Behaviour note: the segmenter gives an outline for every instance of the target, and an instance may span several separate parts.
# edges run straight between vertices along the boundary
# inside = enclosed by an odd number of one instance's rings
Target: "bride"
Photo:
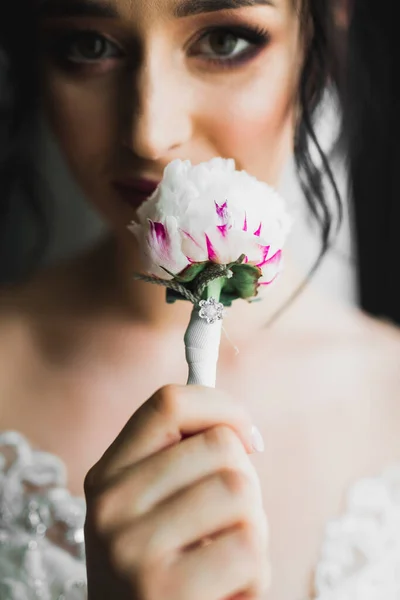
[[[276,187],[287,161],[294,154],[308,205],[321,224],[323,256],[337,215],[328,208],[321,176],[334,187],[334,180],[315,138],[311,120],[329,81],[329,0],[39,0],[10,4],[0,23],[0,37],[14,93],[9,128],[4,127],[1,172],[3,244],[14,184],[30,188],[30,205],[40,215],[27,154],[31,112],[43,112],[85,197],[108,226],[108,235],[74,258],[45,269],[33,269],[0,291],[0,599],[179,600],[267,599],[276,600],[393,600],[400,597],[400,404],[398,400],[400,341],[398,330],[322,296],[309,281],[299,296],[293,294],[303,282],[294,257],[287,255],[284,272],[262,302],[252,305],[238,301],[229,312],[226,326],[240,353],[224,338],[221,345],[217,390],[183,385],[187,379],[182,340],[190,309],[187,303],[166,304],[164,291],[131,278],[140,268],[139,254],[127,226],[135,217],[136,209],[156,187],[167,164],[178,157],[197,163],[219,156],[235,159],[237,167]],[[324,168],[322,175],[314,163],[315,149]],[[38,107],[32,85],[38,88]]]

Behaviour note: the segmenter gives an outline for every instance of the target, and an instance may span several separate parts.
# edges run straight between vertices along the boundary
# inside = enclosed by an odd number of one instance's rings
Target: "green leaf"
[[[232,305],[233,301],[237,299],[238,298],[236,294],[229,294],[227,293],[223,290],[221,293],[220,297],[220,301],[225,307],[229,307]]]
[[[231,306],[233,301],[240,298],[254,300],[258,292],[258,282],[262,274],[261,269],[253,265],[243,263],[245,257],[243,254],[238,260],[226,266],[233,272],[232,278],[224,278],[224,282],[219,301],[227,307]],[[194,263],[181,272],[178,276],[174,276],[175,280],[182,284],[188,289],[194,292],[199,282],[198,278],[208,267],[213,266],[209,261],[201,263]],[[167,303],[173,303],[178,300],[186,300],[180,293],[172,290],[167,290]],[[203,296],[207,296],[206,289]]]
[[[255,297],[258,292],[258,282],[262,274],[262,270],[255,266],[247,264],[238,264],[232,265],[231,269],[233,273],[233,277],[226,280],[226,283],[223,289],[223,293],[231,297],[247,299]]]

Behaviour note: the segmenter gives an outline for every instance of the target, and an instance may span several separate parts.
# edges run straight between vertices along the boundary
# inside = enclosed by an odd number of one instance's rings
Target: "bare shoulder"
[[[331,439],[332,447],[342,446],[346,457],[354,455],[355,447],[359,449],[359,460],[370,459],[370,464],[383,465],[393,460],[400,461],[400,327],[366,316],[359,309],[329,310],[330,317],[308,338],[301,339],[294,349],[291,361],[293,377],[287,378],[288,397],[293,396],[293,409],[299,403],[305,408],[302,412],[307,432],[312,428],[311,435],[318,429],[322,437],[317,436],[316,450],[324,445],[324,439]]]
[[[328,336],[335,347],[345,356],[353,355],[353,366],[357,365],[368,377],[378,376],[382,384],[386,376],[390,379],[395,376],[399,382],[400,372],[400,327],[392,323],[369,316],[358,309],[354,309],[337,312],[338,319],[333,319],[328,331]]]
[[[376,448],[377,454],[382,450],[382,458],[386,455],[388,459],[391,455],[395,460],[400,461],[400,328],[391,323],[369,317],[360,313],[356,325],[358,332],[350,343],[350,349],[353,354],[352,363],[355,369],[354,379],[355,387],[358,392],[355,404],[356,411],[362,408],[366,418],[365,423],[371,446]]]
[[[375,376],[377,384],[382,384],[382,390],[387,392],[387,400],[397,408],[400,418],[400,328],[393,324],[387,322],[371,319],[367,319],[367,325],[366,341],[370,347],[372,363],[376,365],[372,372]],[[400,432],[400,419],[399,421],[399,434]]]
[[[392,322],[364,317],[368,323],[370,332],[370,335],[381,343],[387,345],[388,349],[400,349],[400,327]]]
[[[382,320],[372,318],[365,315],[360,315],[360,329],[362,333],[360,336],[361,350],[361,354],[368,362],[368,364],[375,365],[370,374],[379,378],[382,383],[397,382],[397,388],[394,390],[400,399],[400,327],[392,323]]]

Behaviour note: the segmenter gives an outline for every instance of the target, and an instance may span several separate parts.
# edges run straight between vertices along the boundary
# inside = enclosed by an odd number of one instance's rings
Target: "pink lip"
[[[113,186],[123,199],[127,203],[136,208],[142,204],[149,196],[151,196],[158,186],[159,182],[143,179],[128,178],[126,179],[120,180],[113,182]]]

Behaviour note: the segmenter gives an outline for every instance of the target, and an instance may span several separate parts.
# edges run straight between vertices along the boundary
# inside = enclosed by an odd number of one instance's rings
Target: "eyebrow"
[[[173,15],[179,18],[191,16],[199,14],[224,10],[228,10],[237,9],[245,7],[252,7],[258,5],[276,7],[276,0],[182,0],[176,7]]]
[[[39,0],[37,13],[39,17],[85,17],[108,18],[114,19],[120,17],[115,2],[110,2],[99,0]],[[181,0],[173,11],[173,15],[178,18],[182,18],[199,14],[227,10],[237,9],[245,7],[250,7],[258,5],[276,7],[276,0]]]

